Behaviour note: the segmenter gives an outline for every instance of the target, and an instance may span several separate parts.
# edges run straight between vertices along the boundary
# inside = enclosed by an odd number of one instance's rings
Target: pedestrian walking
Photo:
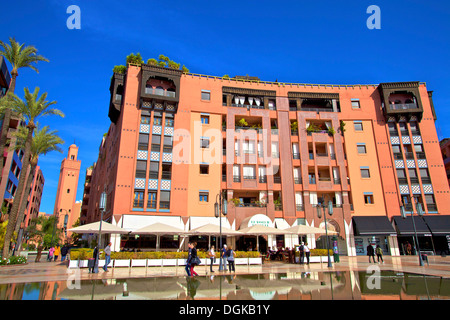
[[[213,244],[210,248],[209,252],[208,250],[208,255],[210,259],[210,271],[211,273],[214,272],[212,268],[213,268],[213,264],[215,261],[215,255],[214,246]]]
[[[59,245],[56,245],[54,253],[54,261],[58,261],[57,260],[61,253],[61,249]]]
[[[55,248],[52,246],[49,250],[48,252],[47,261],[51,262],[53,258],[53,253],[54,255]]]
[[[383,252],[382,248],[378,245],[377,245],[376,250],[377,260],[379,264],[381,259],[382,264],[383,262],[384,264],[383,256]]]
[[[304,257],[305,253],[304,248],[304,244],[302,241],[301,244],[299,247],[299,262],[300,264],[304,264]]]
[[[66,257],[68,253],[69,249],[66,243],[61,249],[61,261],[65,261]]]
[[[304,253],[306,257],[307,261],[307,265],[311,264],[310,263],[310,250],[308,246],[308,245],[307,241],[303,247],[304,249]]]
[[[106,246],[104,250],[105,254],[105,263],[103,267],[104,271],[107,272],[108,272],[107,267],[110,262],[111,256],[111,242],[109,242],[107,246]]]
[[[198,258],[196,246],[196,242],[193,242],[190,244],[191,248],[191,256],[190,267],[190,271],[191,277],[194,276],[198,276],[198,274],[194,271],[195,266],[200,264],[200,259]]]
[[[95,271],[95,267],[98,256],[98,250],[97,246],[95,246],[93,252],[93,257],[88,259],[88,267],[89,273],[94,273]]]
[[[235,259],[235,253],[232,248],[231,246],[230,246],[227,252],[227,259],[229,267],[229,271],[231,272],[231,271],[235,272],[235,267],[234,263]]]
[[[375,261],[375,252],[373,247],[370,243],[367,247],[367,254],[369,257],[369,263],[371,262],[371,258],[373,259],[373,263],[377,263]]]
[[[224,244],[222,249],[221,252],[221,260],[224,272],[225,271],[227,271],[227,266],[226,268],[227,262],[227,246],[228,245]]]
[[[191,263],[190,264],[191,258],[191,252],[192,252],[191,248],[191,244],[189,241],[188,246],[188,256],[186,261],[185,270],[187,274],[188,277],[192,276],[191,275],[190,271]]]

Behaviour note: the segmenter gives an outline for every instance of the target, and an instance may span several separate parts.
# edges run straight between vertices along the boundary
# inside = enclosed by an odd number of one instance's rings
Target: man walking
[[[304,245],[302,241],[301,244],[299,247],[299,262],[300,264],[304,264]]]
[[[227,266],[226,268],[227,262],[227,246],[228,245],[224,244],[222,249],[221,252],[221,256],[222,264],[224,271],[227,271]]]
[[[105,263],[103,267],[104,271],[107,272],[108,272],[107,267],[110,262],[111,257],[111,250],[110,245],[111,247],[111,242],[109,242],[107,246],[106,246],[104,250],[105,254]]]

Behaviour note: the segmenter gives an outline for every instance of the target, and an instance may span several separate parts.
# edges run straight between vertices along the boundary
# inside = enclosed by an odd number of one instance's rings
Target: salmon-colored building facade
[[[55,202],[54,210],[53,214],[58,217],[58,229],[64,230],[64,240],[71,236],[71,232],[66,230],[71,228],[76,221],[80,217],[81,203],[76,203],[76,198],[81,162],[78,158],[78,147],[74,144],[69,146],[67,157],[62,160],[61,165],[57,191]]]
[[[228,214],[222,220],[222,226],[237,230],[248,227],[250,223],[262,223],[282,230],[300,224],[324,228],[324,216],[318,217],[318,205],[332,203],[333,215],[327,215],[328,227],[339,233],[332,243],[340,254],[353,255],[364,254],[367,244],[380,245],[388,255],[404,254],[405,243],[414,241],[409,225],[412,213],[427,229],[418,229],[420,250],[448,252],[447,234],[450,230],[433,230],[437,220],[447,223],[450,216],[449,190],[435,126],[435,116],[431,95],[424,82],[383,83],[378,85],[319,85],[266,82],[250,77],[224,78],[183,73],[179,70],[147,65],[138,66],[128,65],[126,74],[113,74],[110,88],[111,96],[109,114],[111,125],[99,148],[99,158],[89,174],[88,202],[83,202],[82,221],[87,223],[99,220],[98,202],[103,191],[107,193],[105,220],[124,228],[135,230],[156,222],[162,222],[187,231],[208,223],[220,224],[214,213],[214,204],[221,193],[228,201]],[[275,246],[292,247],[305,240],[313,247],[325,247],[324,237],[309,235],[303,238],[288,236],[260,236],[260,251]],[[144,249],[154,241],[144,237],[112,236],[114,250],[138,246]],[[238,250],[256,249],[254,238],[241,236],[226,239]],[[166,240],[167,248],[176,248],[180,241],[177,236]],[[425,214],[423,219],[416,214],[419,206]],[[402,209],[408,216],[401,220]]]

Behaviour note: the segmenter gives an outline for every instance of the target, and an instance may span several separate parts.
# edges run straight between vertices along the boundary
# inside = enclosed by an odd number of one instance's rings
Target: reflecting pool
[[[78,281],[74,278],[67,281],[27,283],[19,284],[0,284],[0,300],[190,300],[194,299],[229,300],[390,300],[445,300],[450,299],[450,279],[446,278],[429,276],[391,271],[363,272],[348,271],[346,272],[301,272],[266,274],[199,276],[192,278],[183,276],[169,277],[87,280]]]

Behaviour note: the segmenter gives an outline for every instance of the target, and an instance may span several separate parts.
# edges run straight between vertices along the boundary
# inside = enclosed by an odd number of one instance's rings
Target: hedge
[[[167,252],[160,251],[156,252],[111,252],[111,259],[125,260],[130,259],[187,259],[188,252]],[[86,260],[93,257],[93,249],[72,249],[70,253],[70,260]],[[254,251],[247,252],[245,251],[235,251],[236,255],[236,258],[255,258],[260,256],[258,252]],[[199,258],[208,258],[207,252],[198,251]],[[102,249],[100,258],[105,258]],[[216,251],[216,258],[219,258],[219,253]]]

